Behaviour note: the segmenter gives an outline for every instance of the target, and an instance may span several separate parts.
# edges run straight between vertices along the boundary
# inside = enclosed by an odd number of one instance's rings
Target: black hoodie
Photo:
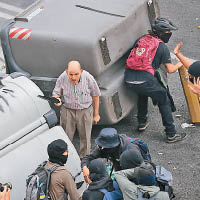
[[[109,192],[114,190],[113,186],[113,182],[111,178],[108,176],[104,176],[106,177],[102,177],[102,179],[90,183],[88,189],[83,193],[82,200],[103,200],[104,196],[104,194],[103,193],[99,191],[99,189],[103,189],[104,188],[109,191]]]

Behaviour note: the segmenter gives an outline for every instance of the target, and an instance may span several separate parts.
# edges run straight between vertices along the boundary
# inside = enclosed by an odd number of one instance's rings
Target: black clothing
[[[94,181],[98,181],[102,179],[102,177],[105,177],[107,173],[106,174],[106,169],[105,165],[102,161],[102,159],[94,159],[96,160],[92,160],[89,164],[88,168],[90,172],[90,173],[89,177],[92,182]]]
[[[65,152],[68,151],[68,147],[67,143],[63,140],[61,139],[57,139],[59,140],[55,140],[49,144],[47,150],[49,158],[49,161],[53,163],[56,163],[60,165],[64,166],[64,164],[66,164],[68,157],[68,155],[61,155]]]
[[[140,166],[144,161],[141,155],[137,152],[131,149],[127,151],[124,151],[120,156],[120,165],[123,170],[126,169],[134,168]]]
[[[152,63],[152,66],[156,69],[158,69],[161,64],[170,63],[171,63],[171,61],[170,52],[168,48],[165,44],[161,42],[159,45],[155,55],[154,59]],[[125,71],[125,76],[124,78],[125,82],[142,81],[149,81],[156,80],[156,79],[153,75],[146,71],[139,71],[133,70],[129,68],[128,67]]]
[[[159,78],[159,76],[157,76],[157,72],[155,73],[156,77],[151,74],[145,71],[140,71],[132,70],[127,68],[125,71],[124,81],[130,89],[138,94],[138,122],[141,123],[146,123],[147,119],[148,107],[148,97],[151,97],[153,102],[158,105],[160,113],[161,113],[163,125],[165,126],[165,131],[167,136],[169,137],[173,137],[176,133],[174,124],[172,123],[174,122],[173,118],[172,113],[175,109],[172,98],[169,92],[168,88],[164,87]],[[171,63],[170,52],[168,48],[163,42],[160,43],[153,61],[152,65],[155,69],[159,68],[161,64]]]
[[[90,183],[88,189],[83,193],[82,200],[103,200],[104,196],[105,195],[101,192],[97,190],[104,188],[108,190],[110,192],[114,190],[113,186],[113,182],[111,178],[108,176],[104,177],[101,180],[93,182]]]
[[[111,151],[108,149],[100,149],[97,147],[91,154],[87,155],[82,159],[81,163],[81,167],[86,166],[88,167],[90,162],[95,159],[100,158],[106,158],[113,162],[114,168],[116,171],[121,170],[119,159],[123,149],[130,143],[130,139],[124,134],[119,134],[120,141],[120,145],[117,147],[115,147],[115,151]],[[139,153],[142,157],[139,147],[135,144],[131,143],[128,147],[128,149],[133,149]]]

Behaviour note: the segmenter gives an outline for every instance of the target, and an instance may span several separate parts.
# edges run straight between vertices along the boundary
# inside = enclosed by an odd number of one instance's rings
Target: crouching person
[[[96,160],[92,160],[89,165],[90,175],[89,177],[91,182],[89,184],[88,190],[84,191],[82,199],[85,200],[106,200],[110,199],[115,200],[121,200],[122,198],[122,194],[116,182],[111,180],[110,176],[107,175],[106,170],[105,164],[103,163],[101,159],[94,159]]]
[[[156,186],[156,177],[155,172],[153,167],[150,163],[144,162],[142,156],[136,152],[132,150],[128,150],[128,151],[123,152],[120,157],[120,163],[121,167],[123,170],[115,172],[115,178],[119,186],[119,187],[123,194],[123,199],[126,200],[149,199],[152,200],[169,200],[169,196],[167,192],[164,192],[160,191],[160,188]]]
[[[63,166],[66,164],[68,156],[68,146],[66,142],[60,139],[54,141],[49,144],[47,149],[49,158],[49,160],[44,168],[51,169],[55,166],[57,166],[56,170],[51,173],[51,178],[50,182],[49,191],[50,199],[53,200],[63,200],[67,199],[67,194],[69,194],[71,200],[80,200],[82,199],[76,187],[76,185],[72,176],[68,169]]]

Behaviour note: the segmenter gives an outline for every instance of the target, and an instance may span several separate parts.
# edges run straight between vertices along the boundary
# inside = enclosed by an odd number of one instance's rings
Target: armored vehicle
[[[11,182],[13,186],[11,193],[11,200],[21,200],[25,198],[26,184],[26,180],[30,174],[34,171],[39,164],[48,159],[47,150],[48,144],[57,139],[62,139],[66,141],[69,147],[69,157],[66,165],[70,170],[73,176],[77,176],[75,182],[79,183],[84,181],[82,174],[81,175],[80,160],[78,154],[61,126],[56,126],[57,122],[57,117],[54,110],[52,110],[49,104],[46,100],[39,98],[38,95],[43,95],[42,90],[30,80],[24,76],[22,76],[18,73],[12,73],[11,75],[1,80],[0,89],[0,129],[1,127],[0,136],[0,182],[2,183]],[[87,187],[84,183],[79,190],[81,192]]]
[[[76,60],[80,61],[82,68],[90,72],[96,79],[101,90],[100,111],[101,119],[100,124],[112,124],[117,122],[126,116],[134,107],[138,97],[128,91],[123,82],[124,68],[127,55],[136,39],[150,29],[150,21],[160,14],[156,0],[85,0],[61,0],[57,1],[51,0],[38,0],[14,19],[8,21],[2,26],[1,35],[2,46],[5,59],[7,73],[18,72],[24,72],[30,74],[31,78],[41,89],[45,94],[50,96],[54,87],[57,77],[65,70],[67,63],[71,60]]]

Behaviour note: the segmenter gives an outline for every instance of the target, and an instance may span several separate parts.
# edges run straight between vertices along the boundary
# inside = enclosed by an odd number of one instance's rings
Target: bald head
[[[81,66],[79,62],[77,61],[70,61],[68,64],[67,69],[70,70],[75,70],[73,69],[80,70],[81,68]]]
[[[79,82],[81,75],[82,71],[80,63],[77,61],[70,61],[68,64],[66,71],[69,79],[72,83],[77,84]]]

